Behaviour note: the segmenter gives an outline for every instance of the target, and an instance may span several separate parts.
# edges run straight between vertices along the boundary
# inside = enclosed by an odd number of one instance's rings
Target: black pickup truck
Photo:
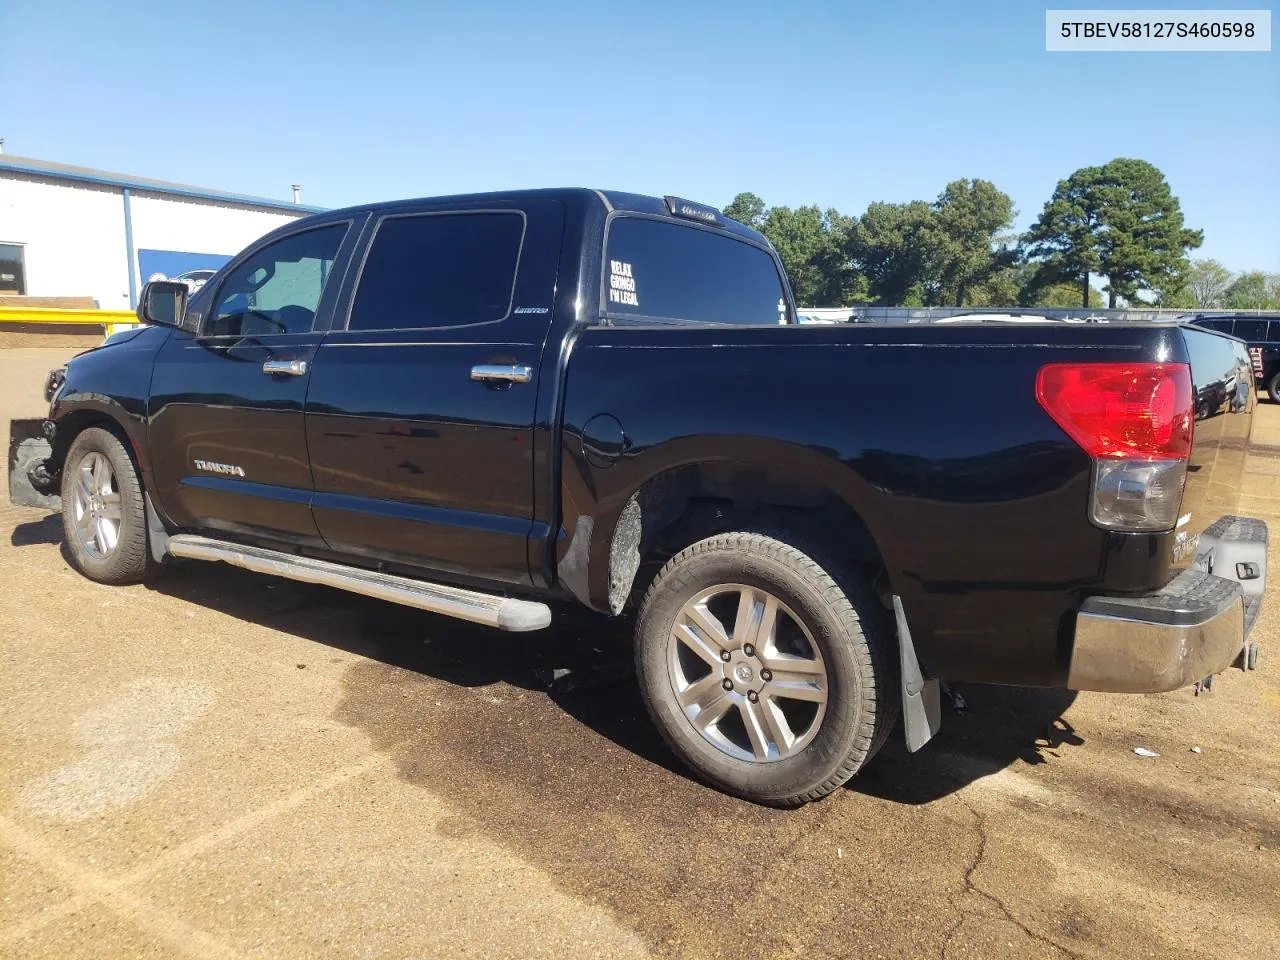
[[[1266,584],[1266,526],[1235,514],[1256,400],[1242,343],[1193,325],[800,325],[780,260],[764,238],[705,205],[577,188],[416,200],[325,212],[277,230],[237,256],[196,294],[171,281],[148,284],[138,314],[147,327],[123,333],[50,375],[48,419],[12,428],[9,478],[13,500],[60,505],[71,563],[99,583],[139,582],[170,557],[212,560],[361,593],[506,630],[539,631],[565,601],[634,619],[636,673],[654,721],[675,752],[708,782],[754,801],[789,806],[822,796],[855,774],[884,742],[902,710],[908,746],[917,750],[939,726],[939,681],[960,680],[1126,692],[1175,690],[1254,659],[1248,636]]]

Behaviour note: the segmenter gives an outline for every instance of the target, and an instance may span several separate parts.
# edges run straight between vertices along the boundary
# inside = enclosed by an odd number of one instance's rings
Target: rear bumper
[[[1139,597],[1098,596],[1087,599],[1078,614],[1067,686],[1077,690],[1136,693],[1172,691],[1223,671],[1240,657],[1266,587],[1266,525],[1251,518],[1229,517],[1213,525],[1202,535],[1196,568],[1183,571],[1159,592]]]

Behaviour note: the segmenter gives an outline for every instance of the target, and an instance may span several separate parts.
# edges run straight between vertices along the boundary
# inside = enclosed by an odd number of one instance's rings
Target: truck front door
[[[256,538],[322,546],[311,512],[312,483],[303,419],[311,366],[334,305],[338,284],[330,280],[354,247],[358,225],[348,219],[307,227],[272,239],[238,257],[219,281],[213,294],[192,304],[201,314],[196,332],[176,330],[156,357],[149,402],[149,444],[159,506],[171,522],[182,528],[230,532]]]
[[[314,513],[319,531],[332,549],[431,570],[520,584],[529,582],[527,544],[533,524],[534,429],[539,363],[550,324],[564,221],[563,205],[551,200],[488,203],[482,209],[436,202],[398,208],[372,224],[371,237],[338,319],[317,352],[306,408],[307,441],[315,482]]]

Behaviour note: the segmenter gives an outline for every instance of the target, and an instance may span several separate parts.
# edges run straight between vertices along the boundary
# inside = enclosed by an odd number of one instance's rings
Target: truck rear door
[[[533,438],[540,358],[550,324],[564,221],[563,206],[554,200],[498,201],[481,207],[434,202],[398,207],[374,221],[359,267],[348,280],[340,318],[318,349],[306,407],[306,433],[315,485],[313,511],[319,531],[332,549],[431,570],[521,584],[529,582],[527,547],[533,516]]]

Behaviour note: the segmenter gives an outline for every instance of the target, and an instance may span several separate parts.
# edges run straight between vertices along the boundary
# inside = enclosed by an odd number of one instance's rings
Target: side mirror
[[[181,327],[185,314],[189,288],[183,281],[158,280],[149,282],[144,286],[137,311],[138,319],[144,324]]]

